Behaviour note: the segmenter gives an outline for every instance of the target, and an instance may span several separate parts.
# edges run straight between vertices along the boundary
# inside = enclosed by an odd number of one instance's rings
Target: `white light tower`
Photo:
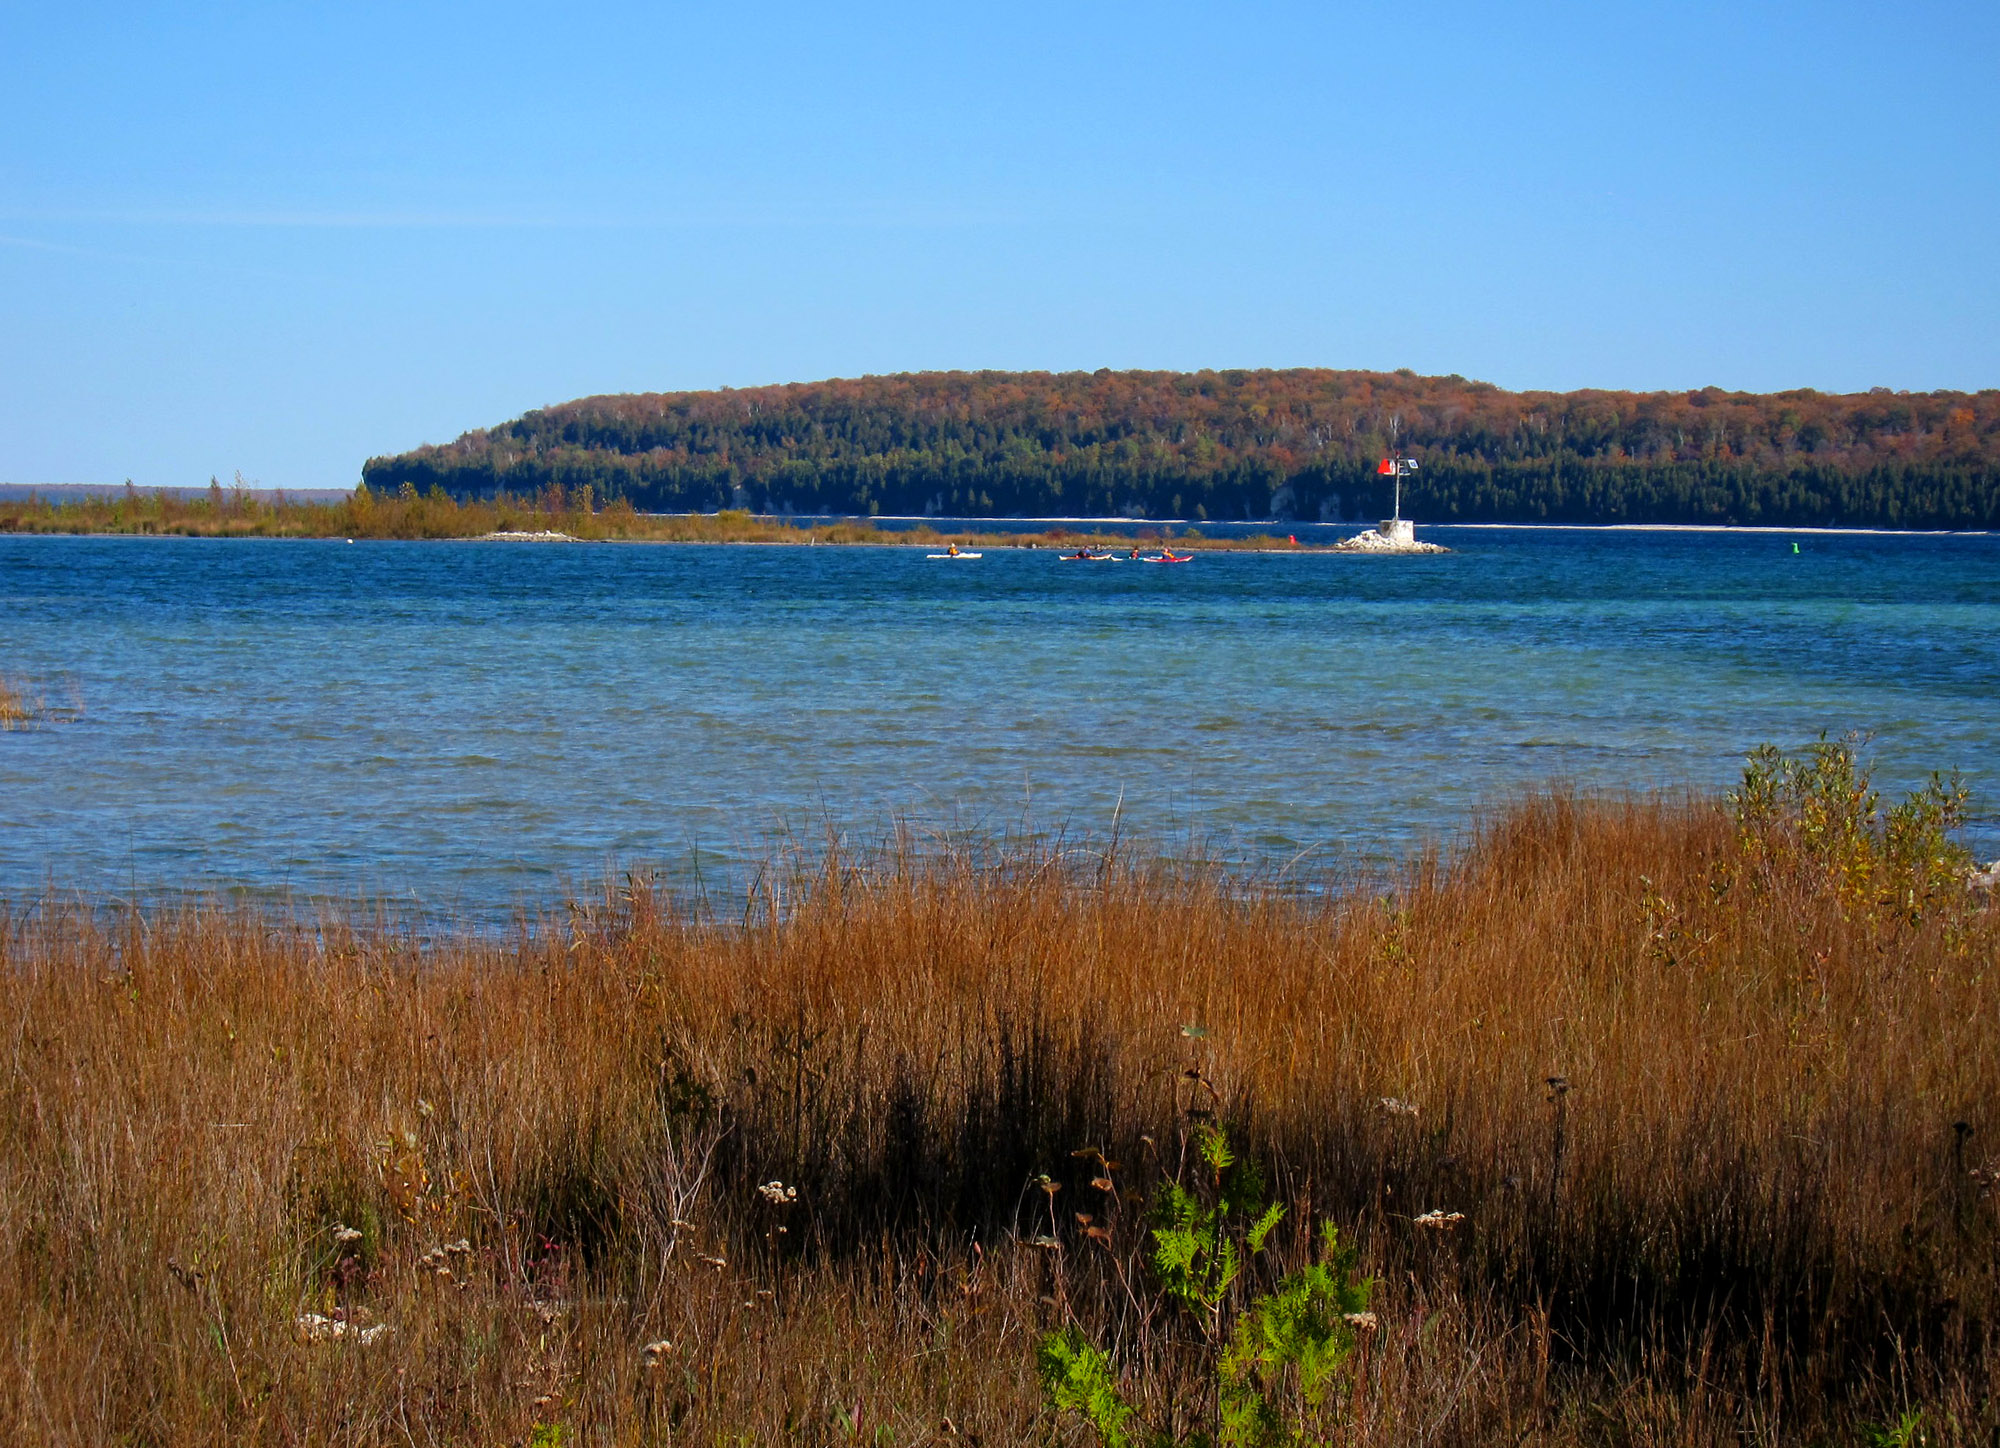
[[[1392,473],[1394,490],[1391,520],[1382,521],[1377,531],[1392,543],[1414,544],[1413,522],[1400,518],[1400,488],[1403,478],[1419,470],[1416,460],[1403,456],[1398,450],[1383,470]]]

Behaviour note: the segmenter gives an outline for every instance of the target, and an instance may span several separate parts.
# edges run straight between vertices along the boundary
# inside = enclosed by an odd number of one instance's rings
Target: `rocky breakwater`
[[[1344,540],[1332,547],[1334,552],[1394,555],[1441,554],[1453,551],[1441,545],[1416,540],[1406,522],[1401,529],[1370,529]]]

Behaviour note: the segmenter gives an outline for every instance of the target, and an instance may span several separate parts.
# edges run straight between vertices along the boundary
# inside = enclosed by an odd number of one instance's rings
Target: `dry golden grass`
[[[1456,859],[1418,861],[1392,891],[1357,885],[1308,896],[1073,856],[937,857],[774,874],[737,921],[677,911],[638,881],[508,940],[419,941],[392,928],[204,908],[114,916],[48,900],[0,920],[0,1422],[33,1443],[1085,1442],[1041,1407],[1032,1358],[1037,1335],[1073,1317],[1171,1393],[1175,1329],[1144,1296],[1140,1207],[1208,1096],[1303,1216],[1328,1213],[1362,1243],[1381,1323],[1354,1363],[1344,1443],[1842,1442],[1915,1406],[1933,1441],[1990,1442],[1996,1426],[1995,1015],[2000,921],[1963,889],[1893,910],[1859,902],[1838,876],[1747,846],[1717,802],[1594,803],[1549,796],[1508,809]],[[1091,1146],[1121,1161],[1117,1202],[1092,1188]],[[1431,1207],[1467,1214],[1453,1235],[1410,1225]],[[1075,1211],[1112,1228],[1108,1247],[1082,1235]],[[1027,1244],[1055,1223],[1061,1251]]]

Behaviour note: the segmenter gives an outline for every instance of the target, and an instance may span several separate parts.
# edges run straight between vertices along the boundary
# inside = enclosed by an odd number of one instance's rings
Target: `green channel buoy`
[[[1791,546],[1793,554],[1799,554],[1800,551],[1799,545],[1795,540]]]

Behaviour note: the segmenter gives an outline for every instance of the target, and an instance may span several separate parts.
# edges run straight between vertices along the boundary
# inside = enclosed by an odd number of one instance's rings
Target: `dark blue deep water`
[[[760,858],[785,834],[817,840],[829,823],[875,841],[900,817],[920,829],[1105,831],[1118,808],[1125,828],[1164,844],[1196,838],[1247,861],[1382,859],[1461,828],[1484,802],[1553,778],[1593,787],[1726,786],[1752,744],[1869,730],[1881,781],[1899,789],[1936,768],[1962,767],[1982,797],[1973,843],[2000,853],[2000,537],[1796,535],[1432,528],[1423,535],[1459,550],[1439,559],[1207,554],[1185,567],[1059,564],[1048,550],[998,549],[975,563],[932,563],[917,549],[0,538],[0,670],[81,716],[0,736],[0,896],[76,889],[285,888],[420,899],[453,909],[503,908],[618,869],[647,865],[681,880]]]

